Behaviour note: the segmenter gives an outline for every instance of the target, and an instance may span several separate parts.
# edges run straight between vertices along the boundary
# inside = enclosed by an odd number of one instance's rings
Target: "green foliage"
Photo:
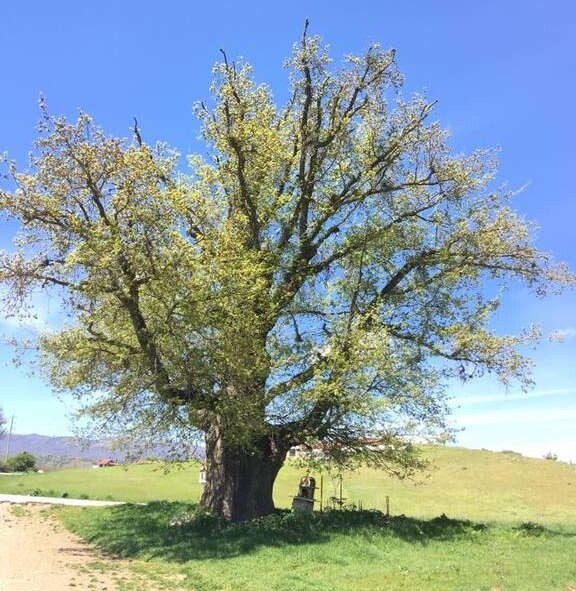
[[[22,452],[8,458],[5,464],[5,466],[8,472],[33,472],[37,470],[36,464],[36,460],[34,456],[28,452]]]
[[[519,345],[537,336],[532,328],[519,335],[495,335],[489,320],[499,301],[487,296],[486,283],[500,287],[517,280],[542,293],[574,280],[570,274],[534,247],[529,226],[510,208],[511,194],[494,187],[495,161],[490,150],[455,156],[450,149],[448,133],[432,118],[434,103],[421,96],[405,97],[394,53],[374,44],[363,55],[346,57],[340,68],[334,66],[320,38],[308,35],[307,27],[286,63],[291,81],[286,105],[275,104],[270,89],[256,80],[248,63],[223,61],[214,67],[213,100],[197,105],[209,157],[190,156],[190,174],[179,173],[176,154],[162,145],[147,145],[136,128],[133,141],[108,136],[83,112],[75,123],[51,116],[42,102],[41,132],[27,172],[8,166],[13,189],[0,190],[0,210],[22,226],[14,252],[0,253],[0,277],[7,306],[25,313],[35,289],[52,289],[61,295],[68,320],[66,326],[41,336],[41,367],[53,386],[85,398],[84,412],[98,423],[145,444],[164,433],[178,454],[197,432],[208,433],[211,450],[233,449],[248,459],[255,451],[277,465],[292,444],[321,443],[334,464],[364,463],[410,474],[420,465],[406,441],[411,437],[445,440],[448,435],[443,381],[452,375],[466,380],[490,371],[506,382],[528,383],[530,362],[518,353]],[[213,491],[211,464],[227,464],[209,455],[208,488]],[[383,449],[365,442],[377,437]]]

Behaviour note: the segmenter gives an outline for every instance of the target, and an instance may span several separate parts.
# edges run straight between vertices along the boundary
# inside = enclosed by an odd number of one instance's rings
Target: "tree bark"
[[[206,482],[200,503],[203,508],[230,521],[237,522],[272,513],[275,509],[273,498],[273,486],[277,475],[284,462],[289,446],[280,444],[274,437],[262,437],[251,445],[244,447],[225,443],[220,426],[212,425],[206,435]]]

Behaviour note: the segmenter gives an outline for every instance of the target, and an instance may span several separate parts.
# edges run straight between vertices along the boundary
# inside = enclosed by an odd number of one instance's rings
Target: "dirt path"
[[[106,501],[82,499],[76,499],[57,497],[50,497],[23,495],[0,494],[0,504],[5,502],[9,503],[28,504],[32,503],[37,504],[48,505],[53,504],[57,505],[78,506],[91,507],[114,506],[126,504],[122,502]]]
[[[124,562],[100,555],[97,550],[67,531],[52,517],[46,511],[46,506],[38,505],[13,505],[6,503],[0,503],[0,591],[70,591],[75,589],[79,591],[115,591],[119,589],[121,582],[132,578]],[[133,589],[147,589],[131,580]]]

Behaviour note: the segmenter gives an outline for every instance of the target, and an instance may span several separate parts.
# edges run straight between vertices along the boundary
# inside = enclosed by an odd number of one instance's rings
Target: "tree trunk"
[[[273,487],[275,479],[284,462],[289,447],[281,445],[271,437],[263,437],[251,446],[246,448],[225,443],[220,428],[212,425],[206,435],[206,482],[200,503],[202,507],[231,521],[241,521],[272,513],[275,508],[273,500]]]

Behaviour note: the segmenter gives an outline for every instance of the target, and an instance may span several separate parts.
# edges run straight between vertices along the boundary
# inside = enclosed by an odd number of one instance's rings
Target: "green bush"
[[[34,456],[28,452],[22,452],[18,454],[10,457],[6,462],[6,467],[8,472],[24,472],[37,471],[36,460]]]

